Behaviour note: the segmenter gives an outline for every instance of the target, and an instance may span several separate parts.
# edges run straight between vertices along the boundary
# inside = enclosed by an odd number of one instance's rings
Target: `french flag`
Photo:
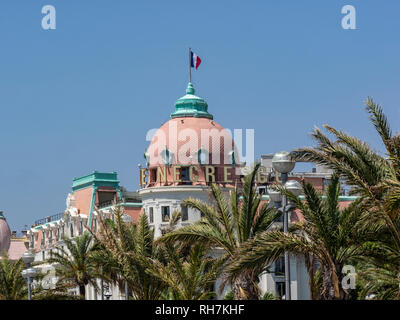
[[[200,57],[195,54],[194,52],[190,51],[191,55],[191,67],[196,69],[197,70],[201,63],[201,61]]]

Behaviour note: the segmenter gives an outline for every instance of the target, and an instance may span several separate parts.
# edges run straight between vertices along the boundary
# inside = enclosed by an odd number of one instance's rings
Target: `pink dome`
[[[201,164],[219,165],[232,165],[232,156],[237,157],[237,152],[232,153],[236,149],[230,131],[225,129],[214,120],[207,118],[185,117],[178,117],[170,120],[163,124],[154,135],[145,155],[149,167],[166,164],[167,160],[169,164],[198,164],[200,160]]]
[[[0,211],[0,254],[7,253],[9,249],[10,245],[11,237],[11,232],[8,224],[4,216],[2,211]]]

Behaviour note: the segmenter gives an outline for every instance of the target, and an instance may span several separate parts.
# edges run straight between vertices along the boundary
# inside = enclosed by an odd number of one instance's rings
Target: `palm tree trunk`
[[[336,275],[336,284],[333,275],[334,271],[332,271],[328,268],[324,269],[323,282],[323,289],[321,295],[321,299],[324,300],[347,300],[349,297],[348,291],[347,293],[342,286],[342,281],[343,277],[341,273],[338,270],[342,271],[340,267],[338,267],[337,266],[335,275]],[[335,287],[339,288],[338,289],[338,295],[335,294]]]
[[[334,296],[334,291],[332,281],[330,274],[330,272],[324,267],[322,283],[321,298],[323,300],[333,300]]]
[[[257,279],[249,274],[245,274],[240,276],[234,281],[233,286],[233,290],[235,298],[235,300],[258,300],[259,298],[259,290],[257,285],[258,279]]]
[[[310,299],[313,300],[317,300],[316,288],[314,287],[316,286],[315,281],[314,257],[312,257],[309,255],[305,255],[305,259],[306,267],[308,272],[309,282],[308,280],[309,285],[309,289]]]
[[[86,292],[85,287],[85,285],[79,285],[79,291],[80,295],[84,300],[85,298],[85,290]]]

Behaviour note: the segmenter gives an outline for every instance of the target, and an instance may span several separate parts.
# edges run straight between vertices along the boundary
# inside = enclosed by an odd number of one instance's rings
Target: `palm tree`
[[[359,298],[364,299],[372,296],[375,299],[383,300],[392,299],[398,299],[399,288],[398,271],[398,255],[393,253],[393,246],[390,241],[391,235],[388,233],[384,234],[381,230],[378,229],[374,238],[364,244],[365,250],[365,255],[360,258],[357,264],[359,292]]]
[[[92,243],[92,236],[87,231],[80,236],[73,239],[65,238],[64,242],[67,248],[61,247],[58,252],[53,252],[51,258],[46,261],[49,263],[54,263],[56,267],[56,273],[59,278],[59,281],[66,283],[72,283],[79,287],[79,293],[82,299],[85,299],[86,285],[90,284],[97,288],[96,279],[100,276],[92,261],[91,254],[99,249]]]
[[[3,255],[0,259],[0,300],[21,300],[26,298],[28,292],[26,283],[21,273],[25,266],[24,262],[20,259],[21,260],[14,261],[10,260],[7,255]]]
[[[244,178],[243,190],[240,195],[237,187],[230,191],[230,203],[226,198],[222,190],[215,184],[211,184],[211,191],[214,201],[213,205],[207,204],[199,200],[191,198],[184,201],[184,205],[196,209],[201,213],[202,217],[198,222],[178,229],[161,237],[157,242],[172,243],[179,240],[185,243],[208,243],[210,247],[222,251],[221,260],[225,261],[224,268],[239,258],[240,247],[248,240],[254,237],[258,234],[268,229],[280,214],[273,208],[268,208],[267,204],[261,204],[261,196],[258,195],[254,186],[255,177],[260,165],[258,163],[250,174]],[[236,299],[258,299],[259,295],[257,283],[258,283],[258,273],[241,272],[231,284]]]
[[[340,190],[339,176],[332,176],[332,183],[328,186],[325,199],[316,191],[312,184],[302,181],[302,185],[305,201],[300,200],[297,196],[283,188],[279,188],[301,211],[305,220],[293,226],[290,233],[284,233],[280,231],[274,231],[264,232],[248,242],[242,248],[240,258],[230,267],[229,271],[234,274],[241,270],[252,269],[267,265],[276,260],[286,251],[310,257],[318,263],[318,271],[322,280],[320,284],[319,295],[321,299],[348,299],[349,292],[341,285],[343,276],[342,267],[362,254],[364,241],[369,235],[365,229],[358,227],[362,218],[359,211],[353,206],[340,210],[338,201]],[[315,290],[315,286],[318,282],[314,271],[309,273],[311,290]]]
[[[363,299],[372,297],[377,300],[391,300],[398,299],[398,286],[397,273],[398,271],[396,266],[391,264],[386,263],[382,266],[377,267],[374,263],[366,263],[360,266],[360,270],[358,274],[360,279],[359,278],[360,287],[362,288],[360,292],[360,299]]]
[[[35,300],[79,300],[83,297],[74,295],[68,290],[75,287],[74,283],[59,281],[55,284],[54,288],[44,288],[40,281],[42,276],[37,275],[35,280],[39,280],[39,283],[35,285],[32,291],[32,295],[33,295],[32,299]]]
[[[178,246],[170,245],[165,245],[165,256],[167,263],[166,265],[159,261],[148,259],[147,273],[148,272],[158,278],[166,284],[169,293],[168,297],[177,300],[202,300],[211,298],[215,296],[215,292],[212,291],[213,286],[219,274],[221,260],[214,259],[207,255],[207,248],[202,244],[194,244],[189,250],[189,254],[185,257],[184,252],[186,248],[178,248]]]
[[[313,148],[301,148],[293,151],[292,156],[297,160],[302,160],[311,161],[328,167],[334,170],[344,178],[346,183],[352,187],[351,193],[372,201],[382,199],[385,189],[382,184],[385,180],[396,176],[394,168],[390,168],[396,163],[389,160],[398,158],[400,150],[396,150],[392,135],[386,118],[381,107],[375,104],[371,98],[366,103],[366,108],[370,116],[371,121],[380,135],[389,158],[385,158],[372,149],[367,143],[325,124],[324,127],[328,132],[334,136],[336,140],[332,140],[317,127],[311,135],[318,145]]]
[[[95,236],[97,244],[102,249],[93,254],[93,258],[98,266],[102,266],[103,275],[109,279],[108,281],[119,284],[120,289],[124,287],[126,281],[134,299],[143,300],[157,300],[161,298],[165,288],[165,283],[158,278],[146,271],[147,268],[146,259],[153,259],[154,261],[163,260],[163,254],[161,249],[154,245],[154,232],[149,226],[146,214],[141,214],[137,223],[129,223],[127,224],[122,221],[122,209],[118,206],[114,206],[113,213],[114,219],[107,218],[103,218],[101,214],[98,214],[101,226],[100,234]]]
[[[382,246],[389,254],[385,257],[380,257],[393,266],[398,271],[389,274],[396,274],[398,284],[397,296],[400,300],[400,136],[392,134],[387,118],[384,113],[382,108],[369,98],[366,103],[366,109],[369,114],[371,122],[380,136],[386,155],[382,156],[370,148],[368,144],[328,125],[323,126],[334,136],[335,140],[331,139],[316,127],[312,135],[318,145],[313,148],[301,148],[293,152],[294,157],[298,160],[312,161],[326,166],[338,172],[352,188],[351,193],[359,196],[358,205],[366,212],[365,219],[366,228],[373,228],[379,237],[375,237],[376,245]],[[385,274],[384,281],[388,277],[386,272],[376,272],[376,276]],[[380,268],[380,261],[375,267]],[[374,258],[374,263],[378,262]]]

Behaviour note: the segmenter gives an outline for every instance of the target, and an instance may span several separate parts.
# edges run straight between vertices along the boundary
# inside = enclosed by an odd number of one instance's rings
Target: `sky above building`
[[[397,133],[400,116],[399,100],[400,48],[398,37],[400,29],[400,1],[329,1],[171,1],[115,1],[5,0],[0,2],[0,33],[1,39],[0,62],[0,206],[13,230],[18,230],[38,219],[64,211],[66,197],[71,188],[73,178],[95,171],[117,171],[122,185],[131,191],[138,188],[138,163],[144,164],[143,154],[148,144],[146,134],[149,129],[160,127],[174,110],[174,102],[185,93],[188,80],[188,46],[203,59],[198,71],[191,71],[196,93],[208,102],[209,111],[222,126],[231,129],[255,129],[255,156],[314,145],[308,133],[315,127],[327,123],[366,140],[377,150],[382,150],[379,140],[363,108],[363,102],[369,95],[382,105],[391,122],[393,131]],[[343,5],[352,4],[356,10],[356,30],[344,30],[341,25]],[[42,30],[43,5],[53,5],[56,10],[56,30]]]

